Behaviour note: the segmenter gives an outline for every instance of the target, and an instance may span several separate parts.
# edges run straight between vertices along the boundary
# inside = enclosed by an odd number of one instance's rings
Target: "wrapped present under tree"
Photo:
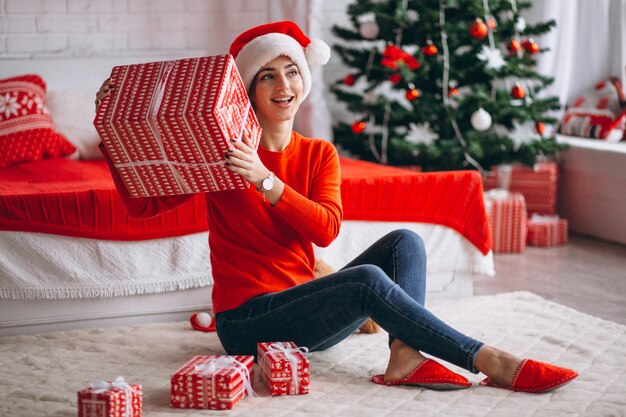
[[[78,417],[141,417],[142,413],[142,389],[141,385],[127,383],[121,375],[112,382],[104,381],[97,381],[90,384],[90,387],[82,390],[77,393],[78,407]]]
[[[485,203],[489,218],[490,227],[492,232],[493,240],[493,253],[517,253],[525,251],[526,247],[527,223],[525,197],[519,193],[511,193],[505,190],[499,189],[485,192]]]
[[[558,216],[543,216],[535,214],[528,221],[528,230],[527,243],[533,246],[548,247],[567,243],[568,239],[568,223],[566,219],[559,218]]]
[[[196,356],[191,359],[171,376],[171,407],[178,408],[217,409],[215,410],[231,409],[247,395],[255,395],[252,388],[254,360],[253,356],[237,355],[239,356],[212,355],[208,356]]]

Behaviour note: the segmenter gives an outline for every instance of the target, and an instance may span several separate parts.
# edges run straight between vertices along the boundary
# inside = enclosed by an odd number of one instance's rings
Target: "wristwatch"
[[[270,171],[269,175],[265,178],[263,180],[260,187],[257,188],[258,191],[264,193],[271,191],[274,187],[275,179],[274,173]]]

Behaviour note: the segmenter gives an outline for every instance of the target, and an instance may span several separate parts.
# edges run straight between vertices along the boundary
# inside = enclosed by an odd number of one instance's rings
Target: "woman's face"
[[[255,77],[251,99],[255,106],[256,115],[263,120],[277,122],[292,120],[298,110],[303,92],[303,83],[301,75],[297,66],[289,57],[280,56],[262,67]]]

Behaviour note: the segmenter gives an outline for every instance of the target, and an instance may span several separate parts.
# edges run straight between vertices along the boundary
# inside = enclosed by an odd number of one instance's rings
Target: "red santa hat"
[[[303,99],[307,97],[311,89],[311,79],[310,66],[321,65],[325,64],[330,59],[330,47],[320,39],[309,39],[293,21],[282,21],[262,25],[254,27],[242,33],[232,42],[229,52],[235,59],[236,65],[248,91],[256,74],[267,63],[280,56],[288,56],[298,67],[303,80]]]

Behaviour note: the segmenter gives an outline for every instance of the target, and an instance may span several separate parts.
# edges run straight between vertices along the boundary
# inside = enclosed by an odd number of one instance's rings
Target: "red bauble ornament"
[[[522,46],[527,53],[532,54],[538,53],[541,50],[538,44],[531,38],[526,40],[522,42]]]
[[[539,133],[542,137],[545,131],[545,127],[544,123],[540,122],[537,122],[535,126],[537,131]]]
[[[354,85],[356,81],[356,77],[354,75],[350,74],[349,74],[345,76],[343,80],[344,84],[345,84],[349,86],[353,86]]]
[[[459,90],[457,87],[453,86],[449,86],[448,91],[448,96],[455,96],[459,95]]]
[[[409,101],[412,101],[416,99],[421,95],[418,89],[414,88],[412,89],[407,90],[405,96]]]
[[[487,22],[488,27],[493,30],[496,28],[497,24],[497,23],[494,17],[490,16]]]
[[[427,56],[433,56],[437,54],[438,52],[438,48],[431,42],[433,41],[428,41],[427,45],[422,48],[422,52]]]
[[[397,84],[401,82],[402,80],[402,76],[399,74],[392,74],[389,78],[389,79],[393,84]]]
[[[519,41],[515,39],[512,39],[509,43],[507,47],[507,48],[512,54],[517,53],[520,49],[521,47]]]
[[[477,39],[481,40],[487,37],[488,35],[488,26],[479,18],[478,17],[470,27],[469,32],[471,36]]]
[[[367,126],[366,122],[362,121],[356,121],[352,124],[351,128],[352,132],[356,134],[360,134],[365,130]]]
[[[517,84],[512,88],[511,92],[511,96],[515,99],[523,99],[525,96],[525,91],[523,87],[518,84]]]

